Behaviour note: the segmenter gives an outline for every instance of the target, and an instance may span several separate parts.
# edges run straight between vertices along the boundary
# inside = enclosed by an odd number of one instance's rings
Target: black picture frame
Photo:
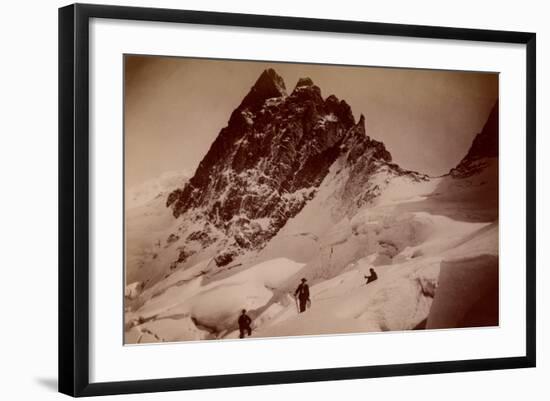
[[[536,262],[535,258],[536,228],[535,136],[536,130],[536,33],[455,28],[273,16],[98,5],[74,4],[59,9],[59,343],[59,391],[72,396],[87,396],[227,387],[395,376],[535,367],[536,361],[536,329],[535,298]],[[112,382],[89,383],[89,220],[89,77],[89,23],[91,18],[150,21],[243,27],[344,33],[524,44],[526,48],[526,149],[527,153],[526,268],[526,355],[515,357],[388,365],[221,375]]]

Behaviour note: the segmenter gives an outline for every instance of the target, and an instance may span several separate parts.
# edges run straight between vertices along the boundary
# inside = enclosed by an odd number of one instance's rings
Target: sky
[[[404,168],[435,176],[447,173],[465,156],[475,135],[480,132],[498,96],[498,73],[486,73],[387,68],[222,60],[126,55],[125,60],[124,130],[125,140],[125,177],[128,188],[153,179],[168,171],[186,171],[192,174],[222,128],[226,126],[232,111],[236,108],[265,68],[273,68],[284,80],[289,94],[300,77],[309,77],[319,87],[324,98],[333,94],[350,105],[357,121],[361,113],[365,115],[367,135],[384,143],[397,164]]]

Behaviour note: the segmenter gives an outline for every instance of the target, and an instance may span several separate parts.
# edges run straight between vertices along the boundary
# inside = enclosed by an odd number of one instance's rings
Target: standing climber
[[[306,310],[306,306],[309,300],[309,287],[305,278],[301,278],[301,283],[297,288],[294,294],[294,296],[298,298],[299,302],[299,312],[301,313],[305,311]]]
[[[366,276],[365,274],[364,278],[367,279],[366,285],[373,281],[377,280],[378,277],[376,272],[375,272],[373,268],[370,268],[370,276]]]
[[[240,316],[239,317],[238,321],[239,329],[240,333],[239,338],[244,338],[246,332],[250,337],[252,330],[250,326],[250,325],[252,321],[250,317],[246,314],[246,310],[244,309],[243,309]]]

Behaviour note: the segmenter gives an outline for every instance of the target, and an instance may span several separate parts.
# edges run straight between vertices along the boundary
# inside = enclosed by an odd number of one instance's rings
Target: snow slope
[[[127,260],[125,318],[127,343],[235,338],[239,311],[246,308],[253,321],[254,336],[279,336],[498,325],[498,101],[463,159],[446,175],[435,178],[397,166],[383,143],[367,136],[363,114],[356,122],[348,104],[332,95],[324,99],[310,78],[302,78],[289,96],[281,77],[272,69],[265,70],[222,129],[188,183],[172,174],[127,193]],[[306,277],[311,287],[312,309],[298,315],[293,294],[302,277]],[[364,277],[372,269],[376,269],[379,279],[366,286]]]
[[[142,292],[126,315],[126,343],[234,338],[238,336],[236,320],[241,309],[246,308],[253,320],[253,337],[349,333],[447,327],[465,325],[495,325],[494,306],[495,274],[498,270],[498,202],[494,195],[498,161],[491,158],[482,172],[467,178],[441,177],[418,181],[409,176],[378,175],[381,194],[374,201],[358,208],[348,207],[340,195],[343,179],[336,163],[320,187],[318,195],[307,204],[301,212],[287,223],[262,251],[246,255],[229,268],[219,269],[209,256],[189,268],[176,270]],[[311,287],[312,308],[298,315],[293,293],[301,277],[307,277]],[[372,267],[378,274],[378,280],[366,286],[364,277]],[[464,287],[469,282],[479,284]]]
[[[193,340],[220,337],[236,329],[236,319],[241,309],[246,308],[251,316],[259,314],[275,295],[278,288],[284,280],[301,269],[303,265],[284,258],[278,258],[255,265],[226,279],[204,284],[204,274],[209,267],[209,260],[204,261],[189,269],[180,269],[167,279],[144,291],[141,296],[143,303],[136,312],[126,312],[127,341],[133,339],[137,342],[138,335],[154,333],[160,341]],[[130,338],[127,332],[132,333]],[[155,338],[154,334],[151,341]]]
[[[185,183],[189,175],[185,172],[168,172],[155,179],[150,180],[127,190],[125,196],[126,275],[126,285],[138,282],[142,284],[150,278],[151,274],[148,268],[144,269],[145,261],[158,253],[158,242],[162,232],[173,223],[174,218],[165,204],[167,195],[174,188]]]

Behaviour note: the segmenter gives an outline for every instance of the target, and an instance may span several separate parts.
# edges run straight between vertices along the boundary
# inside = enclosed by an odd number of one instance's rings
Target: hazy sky
[[[384,142],[396,163],[403,167],[432,175],[444,174],[458,163],[468,150],[473,138],[481,129],[498,95],[498,74],[337,66],[156,57],[126,56],[125,85],[125,148],[127,185],[132,186],[157,176],[166,171],[187,170],[192,174],[221,129],[226,125],[231,113],[239,104],[264,69],[273,68],[282,76],[289,94],[300,77],[309,77],[320,87],[324,99],[332,94],[350,104],[356,119],[363,113],[366,119],[367,135]]]

